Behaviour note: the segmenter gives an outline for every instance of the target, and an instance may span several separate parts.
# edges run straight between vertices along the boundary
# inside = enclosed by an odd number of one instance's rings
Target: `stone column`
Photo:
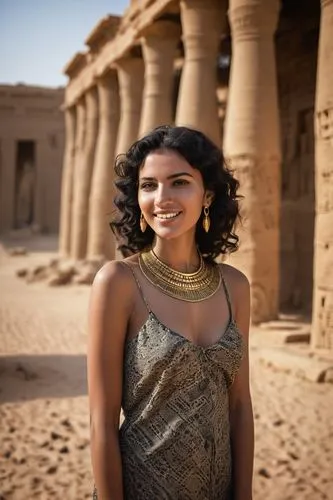
[[[141,114],[143,88],[144,68],[144,64],[142,59],[137,57],[128,57],[117,61],[121,112],[116,150],[116,154],[124,154],[131,144],[138,138],[138,134]]]
[[[252,322],[257,323],[275,318],[278,314],[279,302],[279,223],[280,201],[280,149],[276,70],[274,43],[274,34],[278,20],[279,0],[229,0],[229,15],[232,34],[232,59],[224,138],[224,153],[240,182],[240,193],[245,197],[241,202],[243,221],[242,231],[238,231],[240,237],[240,249],[231,260],[244,271],[251,283],[252,295]]]
[[[142,38],[142,47],[145,66],[143,105],[139,130],[139,136],[142,136],[157,126],[172,123],[172,101],[173,79],[173,68],[175,53],[180,35],[180,30],[178,25],[170,21],[157,21],[148,27]]]
[[[87,245],[88,223],[89,203],[90,189],[96,142],[98,130],[98,109],[97,90],[94,86],[86,92],[85,99],[86,109],[84,142],[82,146],[82,153],[79,164],[76,164],[75,179],[75,194],[73,208],[73,219],[72,236],[71,255],[73,259],[78,260],[86,257]]]
[[[84,148],[86,132],[86,105],[85,96],[80,98],[76,105],[76,121],[75,144],[75,157],[73,173],[73,184],[72,203],[71,212],[70,235],[70,257],[74,257],[74,234],[73,230],[74,226],[74,222],[76,215],[75,206],[77,203],[78,194],[80,183],[79,179],[81,174],[84,157]]]
[[[315,190],[316,208],[314,262],[314,286],[312,328],[312,343],[313,347],[333,350],[333,86],[332,82],[333,76],[333,0],[321,0],[321,13],[316,93],[315,116]]]
[[[61,191],[60,221],[59,248],[59,253],[61,257],[68,257],[70,253],[71,216],[73,192],[73,177],[75,157],[75,140],[76,116],[75,107],[65,108],[65,147],[63,167]]]
[[[220,36],[223,31],[223,16],[226,11],[225,2],[218,0],[180,0],[185,57],[180,84],[176,117],[176,124],[189,126],[203,131],[214,141],[219,144],[221,139],[218,116],[217,89],[217,67]]]
[[[112,232],[109,226],[110,217],[113,207],[113,201],[114,191],[113,187],[114,171],[114,160],[119,118],[119,95],[117,75],[115,71],[111,71],[98,80],[97,84],[99,100],[99,120],[100,118],[99,130],[96,148],[89,206],[89,221],[88,226],[89,230],[88,245],[88,258],[96,259],[103,257],[113,259],[115,255],[115,244]]]

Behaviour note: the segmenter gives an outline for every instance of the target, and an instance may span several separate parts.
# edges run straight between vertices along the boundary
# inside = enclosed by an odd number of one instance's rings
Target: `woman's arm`
[[[241,366],[229,391],[230,399],[230,414],[231,440],[233,463],[233,500],[252,500],[252,485],[254,450],[254,426],[251,397],[249,383],[249,351],[248,346],[250,314],[250,287],[247,278],[241,273],[237,271],[237,277],[235,277],[233,289],[233,296],[235,307],[235,320],[243,336],[245,344],[245,351]]]
[[[92,288],[89,312],[88,328],[89,332],[88,347],[88,387],[90,410],[90,420],[91,454],[94,478],[99,500],[123,500],[122,468],[118,437],[119,422],[121,406],[123,367],[123,351],[131,305],[128,275],[124,267],[118,262],[110,262],[101,269],[96,276]]]

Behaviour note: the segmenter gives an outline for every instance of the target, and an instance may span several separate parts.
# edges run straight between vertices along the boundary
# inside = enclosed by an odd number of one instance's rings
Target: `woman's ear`
[[[204,201],[204,206],[210,206],[214,199],[214,192],[212,191],[207,190],[206,192],[205,190]]]

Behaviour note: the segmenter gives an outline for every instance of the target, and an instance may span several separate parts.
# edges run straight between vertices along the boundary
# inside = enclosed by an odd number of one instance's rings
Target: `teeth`
[[[156,217],[162,219],[169,219],[174,218],[178,215],[179,215],[180,212],[175,213],[161,214],[156,214]]]

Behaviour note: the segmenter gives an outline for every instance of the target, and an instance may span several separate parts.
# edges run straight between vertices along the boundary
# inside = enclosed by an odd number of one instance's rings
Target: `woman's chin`
[[[166,240],[170,240],[180,238],[185,236],[192,232],[195,234],[195,225],[193,228],[189,228],[177,227],[179,228],[173,227],[154,227],[153,229],[155,233],[156,237]]]
[[[173,230],[169,228],[158,228],[156,231],[154,228],[154,230],[156,237],[167,240],[170,240],[175,238],[181,235],[181,232]]]

